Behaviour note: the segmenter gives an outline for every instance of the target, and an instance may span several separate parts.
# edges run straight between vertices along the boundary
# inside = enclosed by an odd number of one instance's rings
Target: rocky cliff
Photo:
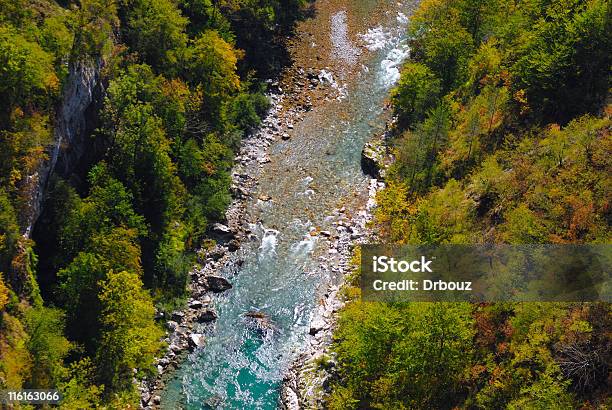
[[[55,172],[66,177],[72,173],[88,150],[89,145],[87,138],[95,124],[97,103],[101,100],[103,93],[100,77],[100,72],[103,65],[102,59],[92,62],[78,61],[71,64],[68,77],[64,88],[62,100],[56,112],[53,143],[48,147],[48,158],[33,175],[29,176],[27,183],[30,201],[26,211],[24,235],[29,238],[32,233],[33,227],[41,213],[46,190],[51,175]]]

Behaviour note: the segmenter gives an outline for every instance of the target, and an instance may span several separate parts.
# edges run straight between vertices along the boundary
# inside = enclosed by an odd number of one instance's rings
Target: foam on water
[[[383,60],[380,65],[381,67],[381,80],[386,86],[390,86],[399,80],[400,76],[401,63],[409,56],[409,47],[405,44],[399,44],[398,46],[390,50],[390,51]]]
[[[322,69],[318,75],[318,79],[322,82],[327,82],[334,89],[338,91],[338,96],[335,98],[340,101],[348,96],[347,84],[345,83],[340,84],[336,81],[332,72],[326,69]]]
[[[301,180],[302,183],[306,186],[307,186],[314,180],[313,177],[309,176],[307,176]]]
[[[363,41],[364,45],[368,50],[373,51],[379,50],[384,48],[388,45],[392,38],[392,34],[381,27],[383,26],[377,26],[377,27],[369,29],[363,34],[358,34],[359,38]]]
[[[278,241],[279,230],[263,228],[264,231],[260,247],[260,258],[271,258],[276,256],[276,248]]]
[[[317,236],[307,234],[303,237],[305,238],[299,242],[292,244],[290,249],[292,254],[295,258],[299,258],[307,255],[311,253],[314,249],[317,242]]]

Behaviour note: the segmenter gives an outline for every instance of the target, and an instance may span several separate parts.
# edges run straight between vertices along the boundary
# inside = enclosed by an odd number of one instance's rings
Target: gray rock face
[[[54,133],[54,141],[48,152],[50,158],[39,169],[27,178],[27,188],[29,201],[26,211],[26,226],[24,236],[30,237],[33,227],[41,213],[44,196],[50,176],[55,172],[65,176],[70,175],[91,144],[86,144],[86,137],[95,125],[90,120],[92,116],[88,114],[95,100],[102,95],[99,74],[103,63],[100,58],[96,63],[76,62],[70,65],[68,78],[64,90],[62,102],[57,112]]]
[[[232,288],[231,283],[226,279],[219,276],[211,275],[206,277],[206,284],[209,290],[216,293],[222,292]]]
[[[77,62],[71,67],[68,82],[64,95],[64,100],[59,113],[56,131],[56,140],[51,159],[52,168],[57,166],[57,171],[64,175],[69,174],[74,166],[84,153],[86,132],[88,127],[86,116],[87,111],[96,97],[96,87],[99,83],[99,73],[101,69],[102,63],[99,59],[95,65],[83,62]]]

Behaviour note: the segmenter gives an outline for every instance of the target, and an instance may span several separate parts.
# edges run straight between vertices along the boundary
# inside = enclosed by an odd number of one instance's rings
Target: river
[[[319,52],[327,69],[316,68],[330,92],[299,120],[285,127],[290,139],[275,141],[268,149],[269,162],[257,169],[257,191],[247,203],[246,223],[253,234],[252,241],[244,243],[233,259],[241,264],[232,264],[218,274],[231,279],[234,288],[213,298],[219,319],[203,331],[207,337],[206,346],[190,354],[168,383],[162,396],[162,408],[276,409],[284,373],[303,347],[309,335],[309,324],[321,295],[330,283],[337,283],[339,256],[333,248],[333,238],[338,229],[345,229],[337,224],[364,210],[370,180],[360,170],[360,155],[364,142],[383,131],[388,117],[384,105],[390,88],[399,76],[398,66],[408,53],[403,37],[410,7],[394,1],[342,1],[320,0],[326,7],[304,26],[318,32],[299,44],[302,54],[316,57]],[[245,312],[260,312],[271,320],[269,332],[255,329],[245,317]],[[315,234],[320,231],[330,231],[331,237]]]

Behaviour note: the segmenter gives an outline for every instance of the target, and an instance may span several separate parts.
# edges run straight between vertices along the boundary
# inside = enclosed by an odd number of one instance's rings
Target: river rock
[[[227,249],[221,246],[217,245],[218,246],[215,246],[207,252],[207,257],[208,257],[214,260],[212,261],[217,261],[223,257],[226,253]]]
[[[244,314],[245,317],[250,328],[258,332],[261,336],[265,336],[269,332],[273,332],[277,330],[276,326],[274,324],[268,315],[263,312],[257,311],[251,311]]]
[[[203,305],[202,301],[198,300],[191,300],[188,304],[189,307],[193,309],[199,309],[203,307]]]
[[[214,232],[226,234],[231,233],[231,229],[227,226],[220,223],[215,223],[213,226],[213,230]]]
[[[296,392],[291,388],[284,386],[281,392],[282,409],[287,410],[299,410],[300,408],[298,396]]]
[[[175,322],[179,323],[182,322],[182,321],[184,317],[184,313],[180,311],[176,311],[172,312],[172,318]]]
[[[151,398],[151,396],[149,392],[146,391],[142,393],[141,400],[143,406],[147,406]]]
[[[361,154],[361,167],[363,172],[375,179],[380,180],[382,176],[381,174],[381,170],[384,166],[383,162],[385,158],[386,150],[383,144],[383,140],[379,138],[366,143]]]
[[[323,317],[317,316],[319,317],[316,317],[312,320],[310,325],[309,334],[313,336],[320,332],[320,331],[325,329],[328,326]]]
[[[205,336],[201,334],[197,333],[191,333],[189,337],[189,343],[191,347],[198,348],[203,347],[205,344]]]
[[[170,350],[174,352],[175,353],[180,353],[183,349],[178,345],[174,343],[173,343],[167,348]]]
[[[266,202],[271,200],[271,197],[268,195],[264,194],[260,194],[258,197],[259,200]]]
[[[198,315],[197,320],[200,323],[206,323],[211,322],[216,320],[218,316],[216,312],[212,309],[205,309]]]
[[[205,278],[207,288],[212,291],[216,293],[222,292],[232,288],[231,283],[226,279],[220,276],[210,275]]]
[[[212,233],[217,236],[223,239],[228,240],[233,239],[235,235],[233,231],[227,226],[223,224],[219,223],[215,223],[212,228]],[[243,194],[248,194],[248,192],[241,192],[245,190],[241,186],[236,189]]]
[[[227,243],[227,247],[228,251],[233,252],[237,251],[240,247],[240,243],[238,240],[234,239]]]

